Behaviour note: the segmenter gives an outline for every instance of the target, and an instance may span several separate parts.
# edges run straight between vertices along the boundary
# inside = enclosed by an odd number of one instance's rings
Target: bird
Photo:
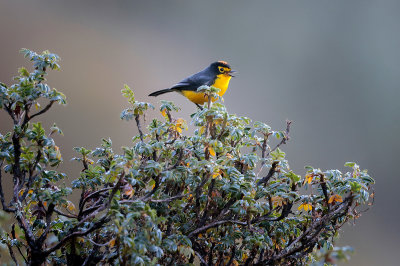
[[[231,79],[236,71],[232,70],[230,66],[227,62],[223,61],[217,61],[212,63],[207,67],[201,71],[190,76],[186,78],[169,88],[153,92],[148,96],[158,96],[165,93],[173,92],[177,92],[181,94],[201,108],[200,104],[201,105],[208,101],[208,99],[204,92],[198,92],[197,89],[201,86],[206,85],[215,87],[219,89],[218,95],[220,96],[224,95],[228,88]],[[212,100],[213,102],[217,99],[213,98]]]

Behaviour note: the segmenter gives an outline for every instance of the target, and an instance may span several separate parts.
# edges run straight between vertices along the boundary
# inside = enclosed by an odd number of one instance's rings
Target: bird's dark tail
[[[171,92],[174,90],[167,88],[169,89],[165,89],[153,92],[154,93],[149,94],[149,96],[156,96],[166,93]]]

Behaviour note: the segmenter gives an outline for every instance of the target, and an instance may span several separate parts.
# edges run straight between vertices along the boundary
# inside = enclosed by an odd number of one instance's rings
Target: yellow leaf
[[[24,192],[25,189],[21,189],[19,193],[19,196],[22,196]]]
[[[116,243],[116,239],[115,238],[109,241],[109,247],[112,247],[110,248],[114,247],[115,243]]]
[[[61,153],[58,146],[54,146],[54,147],[56,154],[56,158],[59,160],[61,160]]]
[[[279,196],[275,196],[271,198],[271,200],[273,203],[274,207],[279,206],[283,206],[284,200],[282,197]]]
[[[223,122],[223,119],[221,118],[216,118],[218,119],[214,119],[215,126],[216,125],[217,125]]]
[[[37,102],[35,102],[35,107],[37,111],[40,107],[40,104]]]
[[[343,202],[343,200],[341,196],[336,194],[332,196],[331,196],[328,202],[330,204],[336,202]]]
[[[215,156],[216,154],[215,150],[211,147],[208,148],[210,155]]]
[[[247,253],[243,253],[242,256],[242,261],[246,260],[248,257]]]
[[[307,211],[312,210],[312,205],[307,203],[302,203],[298,208],[299,211],[303,209],[305,210],[303,211]]]
[[[128,196],[130,198],[132,197],[135,191],[134,190],[133,188],[129,183],[126,187],[125,185],[125,190],[124,194]]]
[[[28,194],[32,194],[33,192],[33,190],[31,188],[28,192]]]
[[[177,132],[182,133],[182,128],[178,126],[175,127],[175,128]]]
[[[161,113],[163,117],[167,118],[167,116],[166,109],[164,109],[159,113]]]
[[[68,201],[67,205],[67,209],[71,211],[74,211],[76,209],[74,204],[72,202]]]
[[[201,134],[203,134],[205,130],[205,126],[201,126],[203,127],[200,127],[199,132]]]
[[[305,176],[305,180],[304,183],[306,183],[310,184],[312,182],[313,178],[313,174],[308,174]]]
[[[185,127],[186,123],[186,121],[184,119],[180,118],[178,118],[176,122],[176,125],[180,127],[183,127],[181,126]]]
[[[202,234],[199,234],[198,237],[201,238],[203,237]]]

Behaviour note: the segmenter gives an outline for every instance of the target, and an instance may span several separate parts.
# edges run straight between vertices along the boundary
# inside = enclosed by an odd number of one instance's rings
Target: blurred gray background
[[[304,176],[304,164],[325,169],[344,169],[343,164],[348,161],[356,161],[376,179],[376,204],[353,225],[343,229],[340,244],[353,246],[355,250],[351,260],[343,265],[397,265],[400,235],[398,228],[399,210],[399,177],[400,89],[400,1],[222,1],[110,1],[0,0],[0,81],[10,84],[19,66],[31,66],[17,51],[23,47],[40,52],[47,49],[61,56],[62,71],[50,73],[49,84],[67,94],[68,106],[57,107],[42,117],[48,127],[54,122],[63,129],[65,136],[56,138],[65,161],[61,169],[73,177],[79,174],[80,166],[70,160],[73,146],[95,147],[103,137],[111,137],[117,152],[121,146],[128,145],[136,130],[133,124],[121,121],[118,114],[127,104],[119,92],[125,83],[132,87],[138,99],[156,104],[161,99],[174,100],[182,109],[186,120],[196,107],[178,94],[170,94],[157,98],[147,97],[150,92],[167,87],[187,76],[202,69],[214,60],[226,60],[240,73],[233,79],[225,98],[225,104],[230,112],[265,122],[277,130],[285,128],[285,118],[293,120],[291,140],[284,148],[295,172]],[[1,112],[0,132],[4,133],[11,123]]]

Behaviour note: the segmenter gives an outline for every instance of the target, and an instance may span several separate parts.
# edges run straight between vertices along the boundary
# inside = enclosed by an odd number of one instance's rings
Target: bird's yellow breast
[[[217,77],[213,85],[212,86],[217,88],[221,90],[218,92],[219,96],[223,96],[228,88],[231,77],[231,76],[224,74],[219,74],[221,75],[217,75]],[[200,92],[184,90],[183,89],[182,93],[184,96],[194,103],[197,104],[201,105],[208,101],[208,99],[205,95],[204,93]],[[217,98],[213,98],[212,101],[214,102]]]

